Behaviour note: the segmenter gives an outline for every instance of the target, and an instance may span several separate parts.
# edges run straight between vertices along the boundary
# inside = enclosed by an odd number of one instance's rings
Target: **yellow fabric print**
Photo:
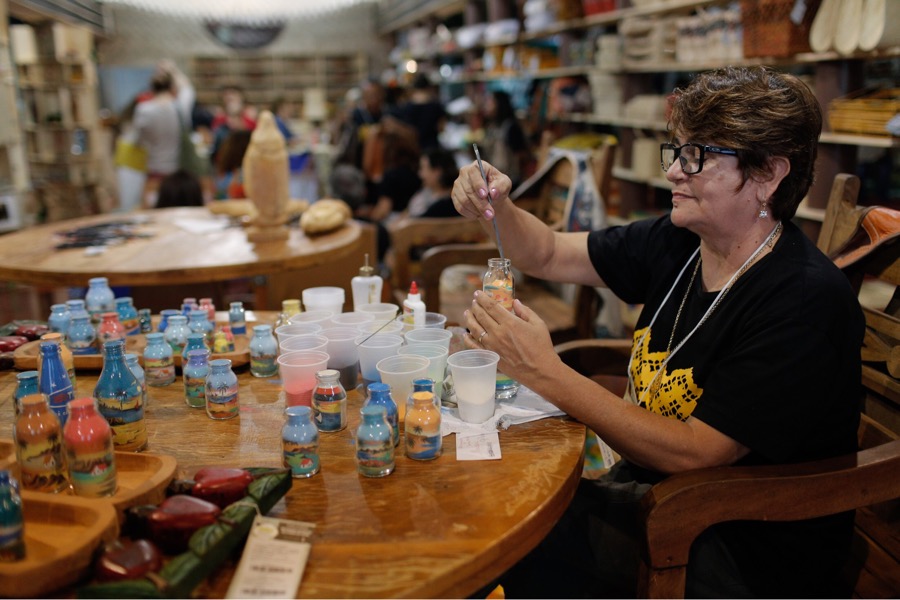
[[[670,373],[667,369],[653,382],[655,376],[668,355],[668,352],[650,352],[649,347],[652,332],[645,328],[634,332],[634,358],[631,364],[632,375],[636,391],[636,397],[644,400],[639,404],[652,412],[668,417],[674,417],[684,421],[692,414],[703,391],[694,381],[692,368],[676,369]],[[652,382],[654,387],[644,395],[644,391]]]

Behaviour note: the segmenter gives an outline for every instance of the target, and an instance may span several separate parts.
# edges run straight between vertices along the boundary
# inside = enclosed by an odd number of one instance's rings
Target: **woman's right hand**
[[[477,163],[473,162],[461,169],[452,189],[451,198],[458,213],[463,216],[472,219],[482,219],[489,220],[494,217],[494,211],[488,199],[489,192],[491,201],[496,202],[507,198],[512,186],[511,180],[504,174],[485,161],[483,164],[488,183],[486,184]]]

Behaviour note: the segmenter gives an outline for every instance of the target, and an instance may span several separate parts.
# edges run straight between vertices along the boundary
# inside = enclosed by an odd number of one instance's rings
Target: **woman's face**
[[[749,223],[756,220],[759,210],[758,185],[750,178],[741,189],[742,173],[736,156],[705,151],[701,172],[691,175],[685,174],[679,160],[675,160],[666,172],[666,179],[673,184],[671,221],[678,226],[685,227],[700,235],[721,235],[746,229]],[[678,146],[692,140],[675,137],[671,143]],[[714,146],[718,145],[713,141],[707,145]]]

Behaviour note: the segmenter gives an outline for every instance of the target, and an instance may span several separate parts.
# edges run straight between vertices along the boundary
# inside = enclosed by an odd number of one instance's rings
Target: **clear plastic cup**
[[[335,313],[331,310],[318,310],[308,311],[291,316],[289,320],[290,324],[309,323],[319,324],[323,328],[327,325],[325,322],[330,320]]]
[[[320,310],[326,310],[330,311],[335,315],[339,314],[343,311],[343,307],[345,300],[345,293],[344,289],[340,287],[323,286],[308,288],[303,290],[301,295],[305,311],[309,312]]]
[[[404,336],[407,344],[421,343],[442,345],[449,350],[451,338],[453,337],[453,333],[449,330],[443,329],[424,327],[405,332]]]
[[[357,330],[360,334],[387,333],[402,335],[403,324],[399,321],[389,321],[385,322],[371,321],[372,322],[363,323],[357,326]]]
[[[389,303],[367,303],[359,306],[354,312],[370,313],[374,315],[374,321],[381,323],[392,320],[398,316],[400,307],[398,305]]]
[[[447,348],[441,345],[420,343],[412,343],[398,349],[398,355],[413,355],[422,356],[429,359],[430,363],[425,376],[435,381],[435,386],[434,393],[439,405],[443,390],[443,386],[449,353]]]
[[[282,354],[304,350],[318,350],[325,351],[328,342],[327,338],[319,334],[307,334],[309,335],[292,336],[279,343],[279,353]]]
[[[344,313],[336,314],[332,316],[331,321],[333,327],[349,327],[354,329],[363,324],[373,322],[375,318],[374,314],[370,313],[356,312],[346,312]]]
[[[495,394],[497,365],[499,361],[499,354],[488,350],[464,350],[449,356],[448,363],[453,379],[457,403],[461,420],[472,423],[482,423],[493,417],[495,406]]]
[[[336,327],[322,330],[321,335],[329,340],[325,349],[330,357],[327,368],[337,370],[340,374],[340,381],[344,388],[349,391],[356,388],[358,381],[358,352],[355,340],[359,337],[359,333],[355,328],[343,327]]]
[[[321,324],[313,323],[299,323],[295,324],[282,325],[274,330],[277,340],[279,344],[289,337],[293,337],[305,335],[317,334],[322,328]]]
[[[429,312],[425,312],[425,324],[421,327],[417,327],[409,323],[404,323],[404,327],[403,331],[406,332],[418,328],[435,328],[442,329],[446,326],[447,317],[441,313]]]
[[[355,341],[358,350],[360,372],[363,378],[364,390],[371,382],[381,382],[381,376],[377,368],[378,361],[387,357],[396,355],[397,351],[403,344],[403,339],[400,335],[384,333],[371,334],[367,333],[357,337]]]
[[[325,352],[313,350],[301,350],[282,354],[277,360],[285,397],[285,406],[311,406],[311,396],[316,384],[316,372],[325,369],[330,356]]]
[[[391,387],[391,394],[398,406],[398,417],[400,422],[405,421],[406,405],[406,400],[412,388],[412,380],[424,377],[430,364],[430,359],[423,356],[413,355],[394,355],[378,360],[376,367],[381,377],[381,381]]]

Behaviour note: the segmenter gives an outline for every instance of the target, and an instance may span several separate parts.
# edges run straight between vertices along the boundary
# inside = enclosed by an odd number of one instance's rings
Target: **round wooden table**
[[[310,479],[294,480],[293,487],[269,515],[316,523],[311,552],[297,598],[465,598],[483,588],[524,556],[550,531],[572,499],[581,475],[585,428],[579,423],[565,418],[552,418],[516,426],[500,433],[502,459],[485,461],[456,461],[456,435],[443,437],[443,456],[431,462],[409,460],[403,453],[403,436],[398,447],[395,472],[382,479],[370,479],[357,474],[352,433],[358,425],[363,398],[356,391],[349,393],[349,425],[344,431],[320,435],[321,472]],[[272,382],[241,375],[241,416],[225,424],[213,423],[198,410],[185,418],[181,428],[157,428],[150,450],[175,456],[188,473],[206,465],[233,466],[280,466],[280,432],[283,406]],[[209,581],[205,596],[223,597],[234,570],[230,565]],[[166,410],[188,411],[179,392],[177,408],[166,404]],[[187,439],[202,440],[195,449],[184,447]]]
[[[107,277],[112,285],[150,286],[221,281],[300,269],[337,261],[353,253],[360,239],[361,225],[352,220],[336,232],[309,238],[298,227],[292,227],[287,241],[255,244],[248,241],[244,228],[230,223],[224,228],[216,226],[228,222],[226,217],[213,214],[204,207],[181,207],[91,216],[32,227],[0,237],[0,280],[42,286],[85,286],[91,277]],[[140,220],[134,231],[148,236],[105,248],[101,253],[93,254],[82,248],[57,250],[61,232],[116,221]]]
[[[500,433],[501,460],[457,461],[455,447],[456,435],[443,437],[443,455],[431,462],[414,461],[403,455],[401,438],[394,474],[375,480],[357,474],[352,433],[359,422],[360,393],[349,393],[350,424],[344,431],[320,434],[321,472],[309,479],[295,479],[291,489],[269,515],[315,523],[312,548],[298,594],[301,598],[404,597],[467,597],[485,586],[533,548],[553,526],[571,500],[581,475],[585,427],[572,419],[556,417],[514,426]],[[239,370],[240,416],[229,421],[211,421],[202,410],[187,408],[180,379],[167,387],[151,388],[146,417],[150,452],[175,456],[180,477],[189,476],[202,466],[281,466],[280,432],[283,422],[279,380],[253,378],[245,367]],[[0,372],[0,437],[11,438],[15,371]],[[197,590],[204,597],[223,597],[236,567],[229,562]],[[91,396],[98,375],[96,371],[78,371],[77,396]]]

